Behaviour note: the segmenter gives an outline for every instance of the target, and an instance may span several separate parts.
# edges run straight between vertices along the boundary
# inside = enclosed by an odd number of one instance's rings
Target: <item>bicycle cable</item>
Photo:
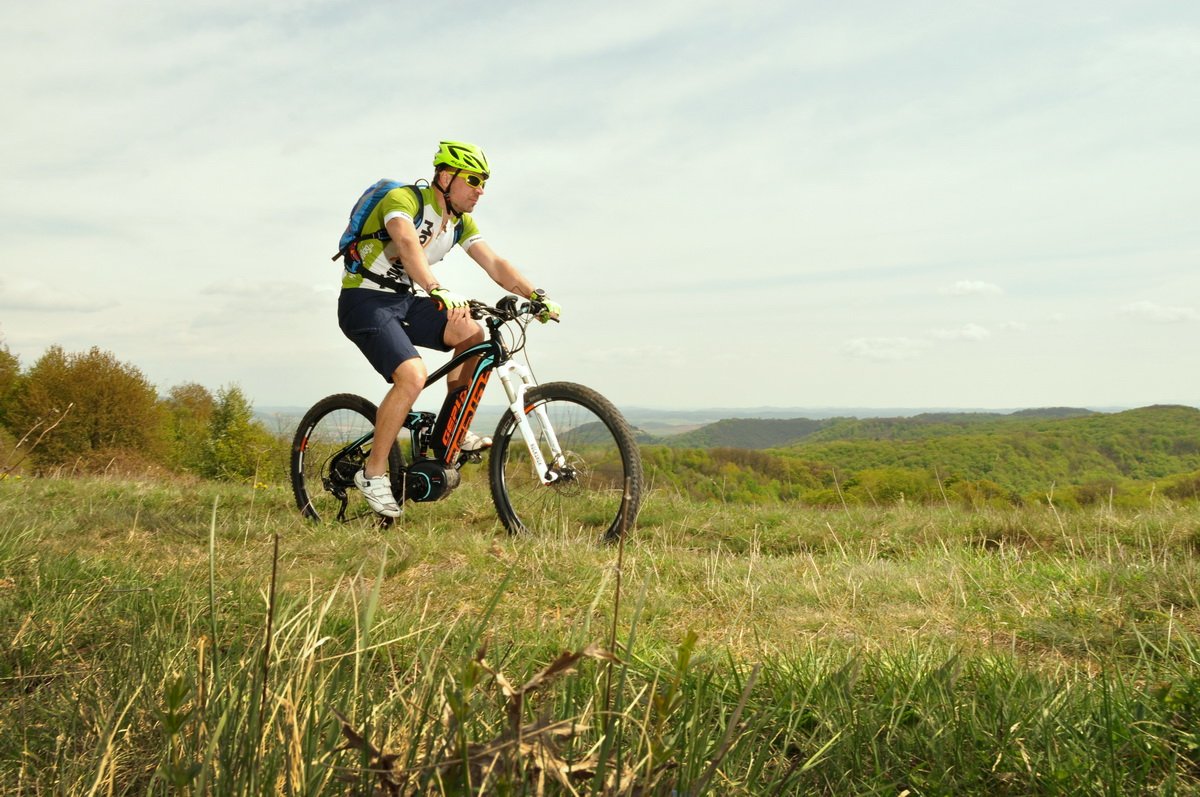
[[[519,324],[521,332],[521,340],[520,347],[512,352],[514,357],[517,353],[523,354],[524,361],[533,379],[535,384],[537,384],[537,378],[532,365],[526,345],[528,332],[527,331],[529,321]]]

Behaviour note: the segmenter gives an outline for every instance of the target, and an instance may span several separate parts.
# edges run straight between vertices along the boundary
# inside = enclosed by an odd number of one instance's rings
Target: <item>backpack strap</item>
[[[358,273],[357,269],[351,268],[352,262],[349,256],[352,250],[356,250],[357,244],[363,241],[369,240],[390,241],[390,235],[384,227],[373,233],[360,235],[345,244],[331,259],[336,262],[340,258],[346,262],[346,269],[352,273]],[[418,185],[409,184],[404,186],[412,190],[416,197],[418,205],[417,213],[413,219],[414,227],[419,227],[423,218],[424,204],[424,198]]]
[[[360,236],[346,245],[334,258],[343,257],[345,264],[345,270],[352,274],[357,274],[379,285],[401,293],[409,293],[414,289],[411,284],[398,281],[363,268],[361,261],[354,260],[349,257],[350,250],[356,251],[357,244],[362,241],[369,240],[391,241],[390,235],[384,227],[377,232]],[[423,217],[424,205],[424,198],[419,186],[409,184],[405,186],[413,191],[417,199],[418,205],[418,210],[413,220],[414,226],[419,226]]]
[[[408,283],[404,283],[373,272],[368,269],[357,269],[349,273],[359,275],[377,284],[395,291],[399,293],[408,293],[413,291],[413,286]]]

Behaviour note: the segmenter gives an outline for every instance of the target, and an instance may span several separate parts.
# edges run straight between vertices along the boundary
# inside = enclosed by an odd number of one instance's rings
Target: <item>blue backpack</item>
[[[419,229],[422,222],[424,202],[419,186],[389,179],[381,179],[365,190],[351,210],[348,224],[339,241],[339,250],[331,259],[335,261],[343,259],[345,269],[351,273],[359,273],[377,283],[394,289],[401,287],[408,291],[409,286],[373,273],[366,269],[360,269],[362,262],[356,245],[365,240],[389,241],[390,237],[385,227],[372,234],[363,234],[362,229],[369,216],[386,194],[398,187],[407,187],[415,193],[418,204],[417,213],[413,220],[414,225]],[[460,239],[464,224],[460,218],[454,229],[454,243]]]

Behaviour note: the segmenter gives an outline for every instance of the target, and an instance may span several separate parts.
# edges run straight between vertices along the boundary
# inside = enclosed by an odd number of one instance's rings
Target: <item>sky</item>
[[[376,179],[427,180],[439,139],[471,140],[487,152],[494,175],[474,214],[487,241],[564,307],[563,322],[530,328],[527,354],[538,379],[581,381],[627,407],[1135,407],[1159,403],[1200,404],[1200,4],[1193,2],[975,2],[932,0],[828,3],[811,0],[401,3],[281,0],[148,3],[125,0],[45,0],[4,6],[0,18],[0,340],[28,368],[53,344],[78,353],[97,345],[138,368],[163,393],[184,383],[241,388],[256,406],[306,406],[335,391],[381,398],[387,386],[338,330],[335,313],[340,270],[330,259],[352,203]],[[441,285],[493,302],[504,294],[459,250],[434,268]]]

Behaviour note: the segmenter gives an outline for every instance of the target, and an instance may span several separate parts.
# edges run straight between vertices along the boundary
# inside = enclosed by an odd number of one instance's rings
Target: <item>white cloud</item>
[[[853,357],[877,361],[896,361],[913,359],[919,356],[928,345],[921,340],[903,337],[867,337],[849,340],[843,346],[843,351]]]
[[[1195,308],[1187,307],[1164,306],[1146,300],[1125,304],[1119,311],[1124,315],[1159,323],[1169,323],[1200,320],[1200,313]]]
[[[601,346],[591,347],[576,355],[579,361],[596,365],[615,366],[623,369],[638,370],[656,370],[666,367],[673,367],[681,365],[686,361],[685,351],[673,346],[640,343],[632,346]]]
[[[46,282],[25,281],[11,282],[0,280],[0,310],[16,312],[61,313],[94,313],[114,306],[114,302],[92,296],[83,295],[58,287],[54,287]]]
[[[546,380],[572,378],[641,403],[724,402],[731,388],[709,368],[786,350],[801,361],[830,356],[835,372],[815,388],[802,369],[780,369],[769,396],[816,390],[841,397],[935,394],[946,403],[980,385],[938,361],[955,356],[986,375],[1003,368],[1018,347],[1035,356],[1048,347],[1005,319],[1022,318],[1043,333],[1054,311],[1063,348],[1091,338],[1096,317],[1147,294],[1185,305],[1200,293],[1194,262],[1200,182],[1182,179],[1200,164],[1200,105],[1181,101],[1200,80],[1200,4],[1111,4],[1080,26],[1078,9],[1046,5],[1032,27],[1025,12],[1003,4],[833,4],[756,0],[735,8],[718,0],[620,0],[592,9],[540,0],[473,6],[456,33],[456,70],[472,79],[414,100],[412,78],[375,81],[368,117],[355,117],[352,88],[379,67],[371,32],[395,28],[395,11],[382,3],[343,8],[328,0],[224,0],[195,4],[51,1],[13,6],[0,29],[0,104],[12,110],[0,134],[0,319],[6,339],[30,362],[47,343],[109,349],[163,381],[240,382],[263,404],[301,403],[316,393],[378,388],[377,377],[336,328],[332,247],[358,191],[379,177],[426,178],[439,136],[473,140],[487,148],[497,174],[477,218],[490,243],[568,308],[565,323],[543,330],[532,348]],[[1091,382],[1093,374],[1146,367],[1140,395],[1200,397],[1200,370],[1165,367],[1167,321],[1195,321],[1196,309],[1136,302],[1123,308],[1129,361],[1090,360],[1083,350],[1008,380],[1012,407],[1056,377],[1097,403],[1115,403],[1112,380]],[[456,289],[491,299],[495,286],[460,252],[436,272]],[[412,36],[391,63],[398,75],[444,56],[445,40]],[[884,386],[865,376],[862,361],[918,361]],[[402,20],[413,31],[437,24],[436,9],[413,6]]]
[[[974,341],[980,341],[991,337],[991,332],[985,327],[972,323],[956,329],[939,329],[931,330],[929,334],[935,339],[953,341],[957,340]]]
[[[948,287],[943,288],[940,292],[947,295],[961,296],[970,295],[993,295],[1003,293],[1003,290],[998,286],[992,283],[981,281],[973,281],[961,280]]]

